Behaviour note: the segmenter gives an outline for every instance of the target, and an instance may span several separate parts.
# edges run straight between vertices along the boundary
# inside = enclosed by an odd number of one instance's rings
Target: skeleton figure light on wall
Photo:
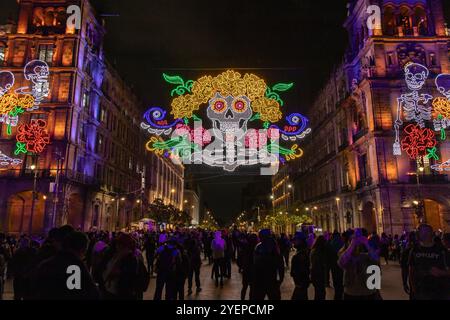
[[[32,82],[31,87],[31,92],[29,87],[23,87],[16,90],[17,93],[22,94],[30,94],[34,97],[35,101],[34,105],[26,111],[32,111],[38,109],[42,101],[48,96],[50,92],[49,87],[49,75],[50,73],[48,64],[44,61],[40,60],[33,60],[28,62],[24,68],[24,75],[25,79]]]
[[[419,127],[424,128],[425,126],[425,121],[431,120],[432,114],[432,108],[429,104],[433,97],[428,94],[419,94],[419,92],[424,86],[429,75],[429,70],[423,65],[416,63],[411,63],[406,65],[404,69],[405,75],[405,79],[407,86],[410,91],[409,93],[402,94],[397,100],[397,113],[394,127],[395,129],[395,142],[393,148],[394,155],[401,155],[400,134],[400,128],[403,123],[401,115],[402,115],[402,110],[406,121],[411,122],[415,122]]]

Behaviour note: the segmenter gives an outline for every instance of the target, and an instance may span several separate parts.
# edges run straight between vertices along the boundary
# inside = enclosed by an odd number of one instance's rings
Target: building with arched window
[[[397,156],[393,155],[394,129],[399,96],[407,91],[404,68],[409,62],[418,63],[427,67],[430,73],[423,91],[435,97],[442,96],[436,88],[435,79],[440,73],[450,73],[450,39],[444,17],[442,1],[411,0],[369,1],[355,0],[349,3],[349,15],[344,25],[349,34],[349,47],[343,63],[332,72],[329,80],[309,110],[313,132],[304,142],[304,157],[290,166],[290,179],[294,181],[296,201],[304,204],[302,210],[308,209],[316,224],[326,230],[344,230],[350,227],[365,227],[370,232],[375,231],[396,234],[415,228],[419,220],[428,222],[437,230],[450,230],[450,184],[448,171],[440,172],[432,170],[433,165],[450,159],[450,141],[439,141],[439,161],[425,157],[412,162],[407,155]],[[367,30],[367,5],[381,5],[381,29]]]
[[[27,112],[20,116],[20,121],[27,122],[32,119],[45,120],[51,143],[39,155],[25,154],[21,165],[10,168],[0,167],[0,231],[17,233],[42,232],[54,226],[68,223],[77,228],[87,230],[93,227],[105,230],[123,229],[142,218],[147,204],[158,198],[181,209],[183,201],[184,169],[181,165],[175,165],[170,159],[147,152],[144,147],[148,138],[140,127],[144,105],[131,88],[105,59],[103,51],[103,39],[105,30],[102,22],[87,0],[68,1],[20,0],[18,21],[0,28],[0,70],[10,70],[15,76],[15,84],[11,91],[27,84],[23,74],[24,66],[30,61],[38,59],[46,62],[50,68],[48,95],[34,112]],[[8,155],[14,154],[16,127],[9,134],[5,123],[0,123],[0,150]],[[77,30],[65,25],[68,17],[66,13],[68,5],[78,5],[81,9],[81,29]]]

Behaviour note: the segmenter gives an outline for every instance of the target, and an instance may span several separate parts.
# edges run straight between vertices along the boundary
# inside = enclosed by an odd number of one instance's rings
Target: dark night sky
[[[105,18],[107,31],[105,46],[107,57],[149,105],[170,106],[169,86],[162,80],[162,72],[181,75],[185,79],[194,79],[206,73],[215,75],[229,68],[239,69],[244,68],[266,79],[267,84],[282,82],[295,82],[295,88],[283,96],[289,110],[304,111],[331,70],[342,58],[347,41],[346,31],[341,27],[347,13],[345,0],[241,0],[237,1],[185,0],[96,0],[98,12],[120,16]],[[204,194],[218,219],[223,222],[240,211],[240,197],[243,184],[250,178],[236,174],[229,177],[204,180]],[[4,21],[10,12],[15,16],[15,0],[0,0],[0,21]],[[206,171],[206,176],[224,173]]]

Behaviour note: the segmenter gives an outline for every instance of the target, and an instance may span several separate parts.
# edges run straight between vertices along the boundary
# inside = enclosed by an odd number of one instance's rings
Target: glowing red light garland
[[[47,122],[41,119],[36,120],[32,120],[29,124],[23,124],[18,127],[16,138],[17,142],[17,146],[16,153],[24,153],[25,150],[32,153],[41,153],[50,142],[50,136],[46,130]]]
[[[404,133],[407,135],[403,138],[401,142],[401,146],[402,150],[407,152],[408,156],[412,159],[416,159],[427,155],[428,149],[432,149],[436,147],[437,143],[436,139],[435,134],[431,129],[426,128],[422,128],[418,125],[411,124],[404,128]]]

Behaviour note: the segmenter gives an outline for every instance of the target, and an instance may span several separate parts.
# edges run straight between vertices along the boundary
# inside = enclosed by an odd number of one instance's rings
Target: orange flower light
[[[427,155],[427,150],[436,147],[437,143],[434,132],[430,129],[426,128],[422,128],[417,125],[409,124],[404,130],[406,136],[401,142],[402,150],[406,151],[408,155],[411,159],[416,159]]]
[[[24,124],[18,127],[16,139],[19,143],[25,144],[28,152],[37,153],[42,153],[45,148],[50,142],[50,136],[46,130],[47,122],[41,119],[36,120],[32,120],[29,124]]]

